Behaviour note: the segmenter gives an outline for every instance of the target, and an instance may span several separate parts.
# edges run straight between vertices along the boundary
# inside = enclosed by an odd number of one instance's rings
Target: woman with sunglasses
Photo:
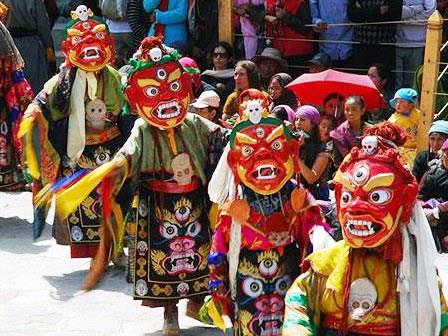
[[[213,67],[212,69],[204,71],[201,75],[201,80],[215,87],[219,95],[222,102],[225,102],[228,96],[233,92],[235,88],[233,62],[233,49],[227,42],[219,42],[211,51],[210,55]]]

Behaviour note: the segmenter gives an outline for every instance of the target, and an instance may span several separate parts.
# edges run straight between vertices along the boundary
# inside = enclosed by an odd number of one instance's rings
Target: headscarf
[[[292,125],[294,123],[295,119],[295,112],[290,106],[286,105],[278,105],[274,107],[276,108],[275,109],[278,109],[282,108],[286,111],[287,117],[288,123],[289,121]],[[273,110],[272,108],[271,112],[274,112],[274,108]]]
[[[435,133],[444,134],[442,135],[448,136],[448,121],[442,120],[437,120],[432,124],[428,133],[428,135]]]
[[[320,121],[320,115],[318,110],[314,107],[310,105],[303,105],[297,109],[295,114],[297,119],[299,117],[301,118],[305,118],[309,120],[310,120],[313,125],[319,125]]]
[[[193,81],[195,89],[196,91],[201,85],[200,70],[195,60],[191,58],[187,57],[182,57],[179,61],[179,62],[185,70],[186,71],[191,74]]]
[[[298,100],[296,96],[290,89],[286,88],[286,84],[287,85],[292,82],[292,78],[289,74],[285,73],[279,73],[272,76],[271,79],[276,79],[279,83],[282,88],[282,92],[279,98],[273,100],[272,108],[281,105],[286,105],[290,106],[294,110],[296,110],[298,106]]]

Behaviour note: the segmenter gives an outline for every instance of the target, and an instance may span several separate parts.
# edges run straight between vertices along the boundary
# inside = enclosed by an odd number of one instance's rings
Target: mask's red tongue
[[[86,52],[86,56],[92,57],[90,56],[95,56],[97,55],[97,51],[93,49],[88,50]]]
[[[171,107],[169,107],[162,110],[162,114],[164,115],[171,114],[177,112],[177,108],[173,106]]]
[[[268,176],[272,174],[272,169],[270,168],[262,168],[260,171],[260,175],[263,176]]]

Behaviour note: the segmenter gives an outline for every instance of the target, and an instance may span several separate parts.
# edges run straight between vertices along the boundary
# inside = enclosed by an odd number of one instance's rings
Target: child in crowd
[[[299,160],[300,175],[302,184],[306,187],[317,200],[329,200],[329,191],[327,183],[327,171],[330,155],[327,153],[325,145],[321,140],[319,127],[320,119],[319,111],[311,105],[303,105],[297,109],[295,125],[297,131],[297,135],[300,147]]]
[[[331,131],[335,129],[336,125],[336,120],[333,116],[324,114],[321,114],[319,126],[320,137],[323,143],[326,144],[332,142],[331,136],[330,135]]]
[[[416,105],[418,98],[418,94],[414,89],[408,88],[402,88],[395,93],[394,98],[390,100],[390,105],[396,110],[389,119],[389,122],[396,124],[405,129],[408,139],[400,150],[400,152],[407,166],[411,169],[416,155],[418,125],[420,117],[420,111],[416,109]]]
[[[333,116],[329,115],[321,114],[321,117],[319,125],[319,129],[320,137],[322,142],[325,146],[327,152],[331,154],[328,171],[328,175],[330,179],[336,170],[334,166],[334,159],[333,155],[334,151],[334,144],[330,134],[336,127],[336,120]]]
[[[332,116],[336,121],[338,127],[344,120],[344,113],[343,115],[344,107],[344,97],[338,93],[334,92],[335,93],[330,93],[323,101],[323,109],[322,111],[324,115]]]
[[[338,168],[344,157],[348,154],[352,147],[360,145],[360,137],[363,133],[364,130],[369,124],[363,121],[363,116],[365,112],[365,106],[364,99],[359,96],[349,96],[344,103],[344,113],[346,121],[329,133],[334,143],[334,163]]]
[[[218,94],[214,91],[210,90],[211,91],[204,91],[198,98],[195,102],[190,105],[194,108],[195,113],[207,119],[216,123],[220,116],[219,117],[220,98]]]
[[[278,105],[273,108],[270,112],[270,116],[277,118],[283,121],[286,126],[292,131],[294,131],[295,116],[295,112],[290,106],[286,105]]]

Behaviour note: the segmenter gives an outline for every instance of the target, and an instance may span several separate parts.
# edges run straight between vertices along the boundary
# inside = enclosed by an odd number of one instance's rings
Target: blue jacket
[[[402,10],[402,20],[407,21],[409,23],[397,25],[396,40],[396,45],[399,47],[409,48],[424,47],[426,39],[426,31],[427,27],[426,23],[418,22],[413,22],[411,21],[426,20],[434,13],[437,5],[436,0],[404,0]]]
[[[143,4],[145,11],[149,13],[154,12],[155,16],[155,23],[151,27],[148,33],[148,36],[154,36],[155,32],[155,24],[161,24],[164,25],[164,43],[168,46],[181,49],[185,49],[187,44],[187,26],[188,4],[188,0],[169,0],[168,9],[165,11],[161,11],[157,9],[160,4],[161,0],[143,0]]]
[[[309,0],[313,24],[324,22],[331,24],[348,23],[347,10],[348,0]],[[332,60],[346,60],[351,56],[352,46],[350,43],[332,43],[324,42],[320,44],[320,51],[325,53],[330,56]],[[334,26],[329,28],[324,32],[320,32],[320,39],[328,41],[352,41],[353,33],[352,27],[348,26]]]

